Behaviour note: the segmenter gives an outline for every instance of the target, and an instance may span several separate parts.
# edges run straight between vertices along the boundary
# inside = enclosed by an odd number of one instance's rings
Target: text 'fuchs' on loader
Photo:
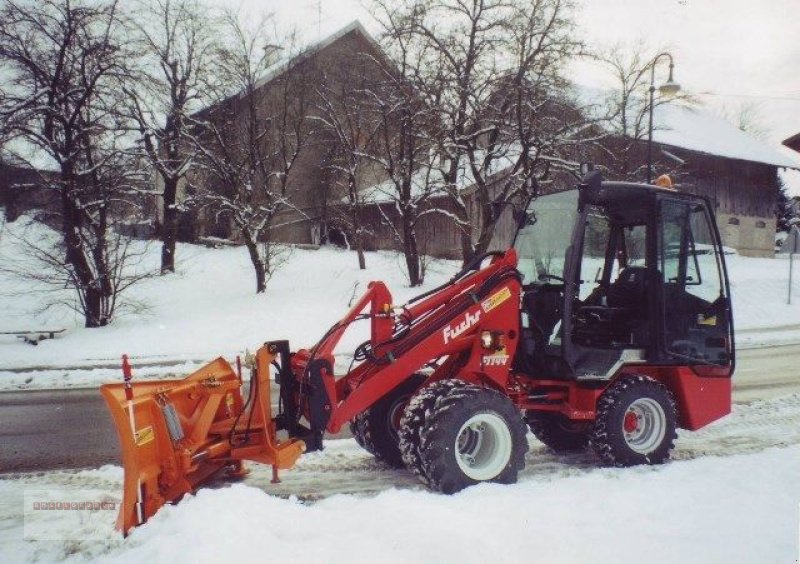
[[[123,501],[117,525],[124,533],[148,520],[164,503],[173,502],[217,476],[241,476],[245,459],[272,465],[276,480],[278,470],[291,468],[304,451],[322,449],[323,432],[337,433],[348,422],[358,443],[387,464],[409,468],[434,490],[451,493],[483,481],[514,483],[525,462],[527,425],[540,440],[556,452],[592,448],[604,465],[658,464],[668,459],[678,427],[693,431],[729,413],[735,353],[729,287],[722,248],[711,205],[704,198],[657,186],[604,182],[592,172],[577,189],[540,196],[514,217],[518,227],[512,248],[478,257],[448,282],[397,307],[383,282],[371,282],[365,295],[313,347],[292,352],[287,341],[269,341],[257,351],[250,372],[249,392],[243,398],[241,374],[220,357],[183,380],[132,383],[126,361],[126,382],[101,387],[120,436],[125,476]],[[372,337],[355,349],[350,371],[335,375],[333,350],[351,323],[369,319]],[[278,412],[273,415],[270,382],[279,385]]]

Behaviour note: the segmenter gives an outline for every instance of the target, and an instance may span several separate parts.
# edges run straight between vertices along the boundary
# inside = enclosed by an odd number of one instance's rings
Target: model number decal
[[[496,355],[483,356],[483,362],[484,366],[505,366],[508,361],[509,356],[504,354],[496,354]]]
[[[498,306],[511,297],[511,292],[508,287],[504,287],[485,300],[481,304],[483,311],[487,313]]]

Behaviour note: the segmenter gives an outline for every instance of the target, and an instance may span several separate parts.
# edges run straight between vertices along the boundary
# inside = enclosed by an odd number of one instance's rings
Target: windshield
[[[518,269],[522,274],[524,284],[538,284],[563,282],[566,251],[570,243],[573,228],[577,214],[578,198],[578,189],[537,197],[529,206],[527,212],[529,217],[528,224],[519,230],[514,245],[519,257]]]

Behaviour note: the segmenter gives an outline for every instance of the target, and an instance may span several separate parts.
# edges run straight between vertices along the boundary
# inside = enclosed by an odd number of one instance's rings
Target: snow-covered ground
[[[554,456],[529,435],[531,449],[520,482],[514,486],[482,485],[450,497],[428,492],[409,473],[385,468],[350,440],[329,441],[325,451],[304,456],[294,470],[285,472],[280,485],[271,485],[269,469],[256,464],[243,483],[205,489],[162,511],[124,541],[113,529],[114,511],[35,511],[32,504],[37,500],[119,500],[122,472],[115,465],[87,471],[10,476],[0,481],[0,543],[4,561],[54,560],[120,562],[170,561],[213,562],[250,559],[283,562],[617,562],[623,559],[648,562],[792,562],[798,557],[798,504],[800,500],[800,393],[781,398],[734,406],[734,414],[696,433],[680,433],[673,461],[663,466],[620,469],[599,468],[592,455]]]
[[[63,336],[31,346],[11,336],[0,336],[0,390],[89,386],[119,378],[119,358],[124,352],[132,356],[136,378],[167,377],[188,373],[216,355],[232,358],[248,349],[253,351],[265,340],[288,338],[293,347],[311,346],[365,290],[370,280],[385,280],[398,303],[447,280],[459,267],[455,261],[434,261],[430,266],[423,289],[409,288],[403,271],[402,256],[391,252],[367,253],[367,271],[358,271],[355,254],[327,247],[319,250],[288,249],[284,266],[276,273],[264,295],[255,295],[253,271],[244,248],[211,249],[192,245],[178,245],[178,273],[146,280],[131,289],[128,295],[140,308],[122,315],[108,328],[84,330],[78,317],[62,305],[41,312],[43,302],[54,297],[71,298],[68,291],[44,294],[29,282],[19,280],[0,269],[0,330],[68,328]],[[800,264],[796,265],[794,305],[786,305],[788,264],[786,260],[745,258],[733,255],[727,257],[732,281],[738,346],[742,347],[800,341]],[[28,238],[41,239],[50,235],[42,225],[25,226],[24,218],[0,230],[0,264],[13,265],[29,260],[25,249],[13,235],[28,229]],[[366,337],[365,323],[346,334],[340,349],[345,353]],[[156,269],[161,248],[154,243],[148,250],[144,266]]]

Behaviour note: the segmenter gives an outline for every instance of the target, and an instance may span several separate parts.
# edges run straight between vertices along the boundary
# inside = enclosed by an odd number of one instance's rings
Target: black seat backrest
[[[614,307],[635,309],[644,308],[647,292],[647,284],[648,272],[646,267],[634,266],[629,266],[621,271],[617,279],[608,287],[607,294],[607,300],[608,306]]]

